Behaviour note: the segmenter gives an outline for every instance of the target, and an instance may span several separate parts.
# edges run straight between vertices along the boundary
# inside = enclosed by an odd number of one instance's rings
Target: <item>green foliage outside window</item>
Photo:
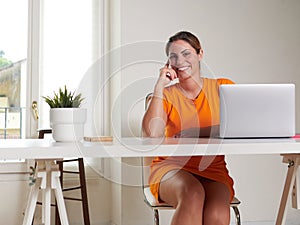
[[[10,66],[12,63],[11,61],[5,58],[4,57],[5,54],[3,50],[0,50],[0,69],[6,67]]]

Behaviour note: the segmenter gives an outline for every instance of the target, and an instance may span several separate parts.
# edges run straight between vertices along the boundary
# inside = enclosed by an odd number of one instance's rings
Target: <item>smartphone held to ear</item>
[[[172,80],[171,75],[168,71],[166,75],[168,79],[169,78],[171,80]]]
[[[171,81],[173,80],[171,75],[168,71],[166,75]],[[168,61],[167,64],[166,64],[168,69],[172,69],[172,67],[170,63]]]

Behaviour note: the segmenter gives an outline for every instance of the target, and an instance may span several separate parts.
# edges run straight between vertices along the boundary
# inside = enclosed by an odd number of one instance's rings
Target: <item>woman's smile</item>
[[[179,71],[184,71],[190,68],[191,67],[185,66],[184,67],[180,67],[176,69]]]

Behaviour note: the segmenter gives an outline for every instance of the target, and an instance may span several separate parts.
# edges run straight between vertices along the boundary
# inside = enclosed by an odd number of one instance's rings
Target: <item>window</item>
[[[39,80],[39,92],[40,96],[52,95],[53,91],[57,91],[59,87],[66,85],[69,90],[82,92],[83,97],[85,97],[84,105],[88,110],[90,116],[94,110],[94,96],[96,96],[103,79],[102,64],[100,70],[93,70],[92,75],[90,73],[92,67],[95,67],[95,63],[100,63],[99,59],[102,55],[103,49],[101,48],[102,38],[104,2],[100,0],[44,0],[41,8],[42,14],[41,21],[41,50]],[[39,124],[39,128],[49,128],[49,106],[45,104],[44,99],[39,98],[40,119]],[[86,130],[92,127],[92,117],[87,121]]]
[[[0,138],[20,138],[24,137],[25,100],[26,92],[26,84],[27,74],[26,70],[27,46],[27,35],[28,5],[28,1],[20,0],[12,0],[8,1],[1,1],[0,16],[1,23],[0,48]]]
[[[43,101],[42,96],[50,95],[61,86],[67,85],[69,90],[75,90],[79,87],[80,91],[88,100],[85,106],[91,115],[95,110],[93,107],[103,80],[103,67],[100,59],[103,54],[103,36],[104,0],[1,0],[0,17],[2,23],[0,39],[0,138],[18,138],[32,137],[40,128],[49,128],[49,106]],[[38,101],[39,121],[35,120],[31,114],[31,101]],[[89,118],[88,131],[93,129],[93,118]],[[93,71],[90,77],[90,69],[100,62],[99,69]],[[98,117],[100,127],[104,124]]]
[[[104,0],[31,0],[27,1],[21,0],[13,0],[7,1],[1,0],[0,17],[1,21],[5,21],[2,25],[3,32],[0,37],[0,138],[17,138],[32,137],[38,128],[49,128],[49,110],[48,106],[41,97],[46,95],[50,95],[60,87],[67,85],[69,90],[76,90],[85,77],[88,71],[103,54],[103,37]],[[103,68],[101,64],[99,69],[93,76],[92,80],[84,90],[97,91],[103,80]],[[31,115],[31,101],[38,101],[39,119],[38,123]],[[98,93],[86,93],[86,95],[94,96]],[[27,39],[29,30],[29,41]]]

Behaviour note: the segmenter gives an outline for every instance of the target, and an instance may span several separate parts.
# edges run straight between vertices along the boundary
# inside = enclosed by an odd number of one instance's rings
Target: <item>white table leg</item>
[[[60,219],[62,225],[69,225],[66,210],[64,199],[62,191],[59,176],[60,178],[60,172],[58,171],[52,171],[51,175],[51,179],[52,183],[51,185],[54,190],[56,198],[58,208]]]
[[[37,173],[37,177],[40,178],[41,178],[41,182],[39,186],[41,190],[42,189],[43,190],[42,195],[42,203],[46,202],[45,201],[45,194],[44,190],[46,189],[47,183],[47,172],[45,171],[40,171]],[[44,225],[45,221],[45,206],[46,205],[42,204],[42,222]]]
[[[43,190],[43,214],[44,218],[43,223],[44,221],[45,225],[51,225],[51,173],[52,169],[51,167],[52,161],[47,161],[45,162],[46,170],[46,180],[47,178],[46,186]]]
[[[287,202],[289,194],[292,192],[294,181],[295,183],[295,178],[300,161],[300,155],[294,155],[292,156],[283,156],[286,157],[289,161],[289,166],[287,174],[285,183],[284,188],[281,199],[280,206],[277,217],[276,221],[276,225],[284,225],[286,220]]]
[[[36,182],[31,188],[23,222],[23,225],[31,225],[33,220],[35,208],[36,208],[36,201],[37,203],[39,189],[43,189],[42,210],[42,220],[43,224],[47,225],[51,225],[51,192],[54,188],[61,224],[64,225],[69,225],[66,209],[63,196],[59,176],[60,178],[60,172],[57,165],[53,163],[53,160],[40,160],[36,163],[38,164],[35,172]]]
[[[35,185],[32,186],[30,192],[28,201],[23,222],[23,225],[31,225],[32,223],[33,218],[35,209],[38,196],[38,193],[41,181],[40,179],[37,179]]]

